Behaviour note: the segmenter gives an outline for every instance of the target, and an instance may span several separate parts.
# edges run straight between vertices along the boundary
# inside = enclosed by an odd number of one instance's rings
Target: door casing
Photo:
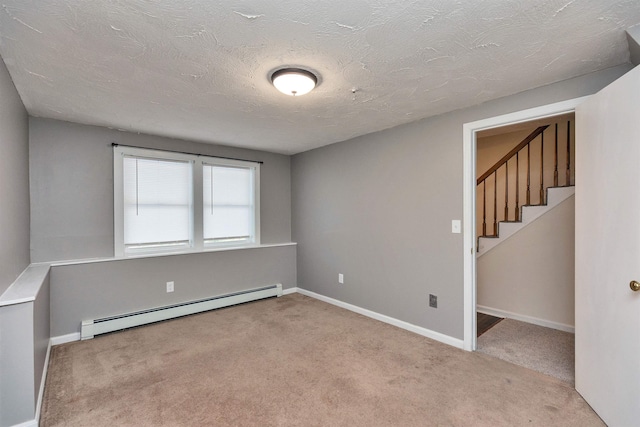
[[[476,133],[480,131],[564,114],[574,112],[577,106],[590,97],[587,96],[498,116],[463,124],[463,241],[464,295],[464,329],[463,348],[468,351],[475,351],[477,346],[476,327],[476,255],[475,251],[476,229],[475,225],[476,197]]]

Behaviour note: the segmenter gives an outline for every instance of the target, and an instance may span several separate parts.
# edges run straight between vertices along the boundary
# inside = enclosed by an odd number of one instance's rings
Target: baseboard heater
[[[97,335],[170,319],[220,308],[266,298],[282,295],[282,284],[278,284],[271,286],[258,288],[211,298],[141,311],[98,319],[81,321],[81,340],[91,339]]]

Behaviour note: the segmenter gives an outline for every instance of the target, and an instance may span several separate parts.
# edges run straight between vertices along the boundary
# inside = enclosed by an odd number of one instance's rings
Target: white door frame
[[[476,202],[476,133],[480,131],[529,121],[574,112],[577,105],[585,101],[588,97],[583,97],[503,115],[464,124],[463,130],[463,230],[464,288],[463,292],[464,300],[464,331],[463,348],[468,351],[475,351],[477,339],[476,333],[476,228],[475,224]]]

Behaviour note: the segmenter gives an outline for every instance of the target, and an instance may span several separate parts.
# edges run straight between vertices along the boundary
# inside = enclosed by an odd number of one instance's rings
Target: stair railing
[[[510,221],[509,161],[515,159],[515,192],[514,221],[520,221],[521,212],[520,189],[520,154],[526,150],[526,184],[525,205],[531,205],[531,159],[532,142],[540,135],[539,205],[545,204],[544,157],[544,132],[550,125],[545,125],[537,128],[532,132],[477,179],[477,189],[482,191],[482,232],[479,237],[497,237],[498,231],[498,170],[504,170],[504,221]],[[492,234],[487,235],[487,180],[493,176],[493,215]],[[571,185],[571,141],[571,129],[570,122],[567,122],[566,155],[566,171],[565,186]],[[558,135],[558,124],[555,123],[555,145],[553,181],[553,186],[558,187],[558,152],[559,148]]]

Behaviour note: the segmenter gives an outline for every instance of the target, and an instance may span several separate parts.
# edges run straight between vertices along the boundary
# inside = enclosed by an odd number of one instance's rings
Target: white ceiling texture
[[[640,0],[257,0],[233,1],[209,0],[0,0],[0,52],[30,115],[160,135],[292,154],[602,69],[628,62],[629,58],[625,29],[640,22]],[[268,80],[271,71],[284,66],[303,66],[320,75],[320,85],[310,94],[295,98],[278,93]]]

